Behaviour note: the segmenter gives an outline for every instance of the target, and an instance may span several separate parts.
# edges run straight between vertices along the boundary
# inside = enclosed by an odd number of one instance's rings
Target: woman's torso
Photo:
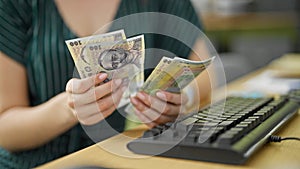
[[[118,0],[109,1],[110,4],[102,8],[110,8],[103,11],[96,11],[101,8],[102,2],[109,2],[105,1],[80,0],[81,5],[72,6],[67,3],[76,3],[77,0],[60,0],[57,4],[51,0],[27,0],[25,5],[20,5],[23,11],[24,23],[26,23],[26,41],[24,53],[24,65],[27,70],[27,76],[29,84],[29,94],[32,106],[38,105],[46,101],[65,90],[65,86],[68,80],[73,77],[74,69],[74,63],[64,41],[70,39],[93,34],[98,28],[114,19],[121,18],[124,16],[141,12],[163,12],[178,15],[188,20],[190,16],[194,19],[194,11],[186,11],[182,10],[186,6],[190,9],[190,4],[182,0],[172,1],[150,0],[124,0],[120,2],[118,7]],[[41,147],[34,150],[12,154],[0,149],[0,160],[5,159],[8,161],[2,166],[18,166],[22,168],[32,167],[77,150],[92,143],[83,132],[80,126],[77,126],[49,143]],[[175,55],[188,57],[189,49],[182,45],[161,35],[154,35],[150,33],[145,36],[146,48],[156,48],[165,50],[169,50]],[[122,131],[124,127],[124,118],[119,113],[115,113],[106,120],[118,131]],[[140,23],[134,23],[133,19],[133,24],[127,25],[112,25],[112,27],[104,31],[109,31],[121,28],[125,29],[125,32],[129,31],[132,37],[135,28],[141,29],[148,24]],[[163,55],[152,55],[146,51],[145,63],[149,65],[144,68],[153,68]],[[98,3],[90,6],[83,3]],[[76,20],[77,16],[82,19]],[[85,20],[85,18],[90,18],[90,20]],[[193,21],[197,25],[198,21]],[[103,14],[104,18],[99,16]],[[85,14],[89,12],[92,14]],[[88,9],[93,8],[93,10]]]

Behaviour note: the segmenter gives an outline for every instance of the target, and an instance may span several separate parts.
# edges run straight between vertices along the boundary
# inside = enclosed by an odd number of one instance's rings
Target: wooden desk
[[[136,155],[127,150],[126,145],[129,141],[136,137],[140,136],[145,129],[146,128],[142,126],[135,130],[123,132],[123,135],[118,135],[82,150],[56,160],[39,167],[41,169],[55,169],[68,168],[72,166],[89,165],[101,166],[109,168],[130,168],[134,169],[141,168],[166,168],[179,169],[188,168],[190,169],[195,168],[218,169],[222,168],[229,169],[268,168],[287,168],[291,169],[300,167],[300,142],[294,141],[286,141],[279,143],[273,143],[265,145],[262,149],[257,152],[248,160],[246,164],[239,166],[229,165],[214,163],[171,158],[157,157],[149,157],[140,155]],[[287,124],[278,134],[281,136],[293,136],[300,137],[300,118],[299,114]],[[264,70],[259,70],[228,85],[228,90],[242,89],[242,83],[249,78],[254,76]],[[135,158],[130,158],[113,154],[102,148],[103,147],[109,147],[110,151],[116,152],[123,155],[137,157]],[[124,135],[128,136],[130,137],[125,137]]]

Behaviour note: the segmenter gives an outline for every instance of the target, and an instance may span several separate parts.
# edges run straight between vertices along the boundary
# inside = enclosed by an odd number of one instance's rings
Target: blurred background
[[[299,22],[300,14],[300,0],[191,0],[198,13],[202,21],[206,34],[218,52],[223,63],[228,83],[229,82],[249,72],[266,65],[275,59],[287,53],[295,53],[300,51],[300,26]]]

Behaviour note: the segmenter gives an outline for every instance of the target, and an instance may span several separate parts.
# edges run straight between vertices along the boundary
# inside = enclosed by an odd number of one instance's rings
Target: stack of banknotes
[[[163,57],[150,75],[149,77],[141,88],[141,90],[149,94],[155,94],[159,90],[164,90],[175,93],[179,93],[183,89],[201,73],[212,61],[215,57],[202,61],[193,61],[177,57],[173,58]]]
[[[137,36],[126,39],[124,30],[115,31],[103,34],[80,38],[73,39],[65,41],[73,59],[78,72],[81,78],[86,78],[101,72],[104,72],[108,74],[108,81],[112,79],[123,79],[123,82],[128,84],[128,88],[124,93],[118,107],[122,107],[129,102],[129,97],[134,95],[139,91],[143,91],[149,94],[153,94],[158,90],[166,90],[172,92],[178,92],[186,86],[208,66],[212,62],[213,58],[202,61],[193,61],[177,57],[173,58],[163,57],[144,84],[144,69],[145,47],[144,36],[142,35]]]

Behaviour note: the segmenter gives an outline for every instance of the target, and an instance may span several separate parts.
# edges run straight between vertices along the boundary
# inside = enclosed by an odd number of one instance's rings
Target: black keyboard
[[[228,97],[225,101],[220,101],[198,112],[189,115],[173,123],[161,125],[144,132],[143,136],[129,143],[127,147],[132,151],[139,154],[154,155],[195,160],[232,164],[242,164],[257,150],[268,141],[269,136],[290,119],[297,114],[299,107],[299,102],[300,90],[291,91],[288,96],[284,96],[277,98],[258,98]]]

